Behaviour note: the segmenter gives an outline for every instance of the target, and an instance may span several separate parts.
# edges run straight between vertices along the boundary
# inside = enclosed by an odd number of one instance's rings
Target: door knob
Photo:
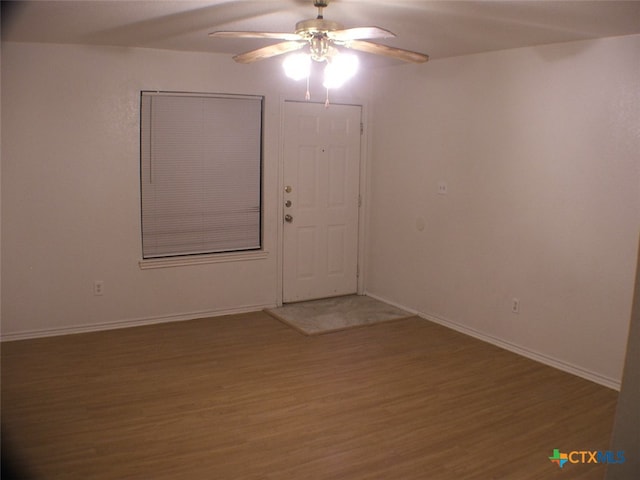
[[[284,189],[286,193],[291,193],[292,191],[292,187],[288,185],[284,187],[286,188]]]
[[[293,217],[291,215],[287,214],[284,216],[284,220],[288,223],[292,223],[293,221]]]
[[[292,206],[292,204],[291,200],[287,200],[285,203],[285,207],[287,207],[287,208]]]

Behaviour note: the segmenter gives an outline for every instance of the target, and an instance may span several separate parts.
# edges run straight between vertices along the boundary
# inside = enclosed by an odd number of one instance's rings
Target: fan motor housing
[[[337,22],[321,19],[312,19],[298,22],[296,26],[295,34],[296,33],[304,37],[310,37],[318,33],[325,33],[330,31],[343,30],[343,25]]]

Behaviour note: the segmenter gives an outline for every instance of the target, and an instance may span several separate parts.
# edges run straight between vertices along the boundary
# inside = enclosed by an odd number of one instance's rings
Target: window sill
[[[139,266],[141,270],[161,268],[180,267],[185,266],[209,264],[260,260],[268,258],[269,254],[267,251],[253,251],[251,252],[241,252],[205,255],[176,257],[139,260]]]

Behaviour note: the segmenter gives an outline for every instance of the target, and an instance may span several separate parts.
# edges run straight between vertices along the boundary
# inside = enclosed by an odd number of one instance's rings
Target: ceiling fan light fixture
[[[326,58],[330,52],[331,47],[327,36],[325,35],[314,35],[310,40],[310,46],[311,58],[316,61],[321,62],[326,60]]]
[[[245,64],[288,53],[308,47],[311,59],[318,62],[330,62],[336,47],[340,47],[364,52],[370,54],[377,54],[413,63],[424,63],[429,59],[428,55],[368,41],[373,39],[392,38],[397,36],[392,32],[376,26],[366,26],[345,28],[341,23],[324,19],[323,10],[328,4],[328,0],[314,0],[313,5],[318,8],[318,14],[316,18],[297,22],[294,33],[254,31],[215,31],[210,33],[210,37],[223,38],[261,38],[282,40],[281,42],[232,56],[234,61]]]
[[[305,53],[298,53],[287,56],[283,62],[283,66],[286,76],[294,80],[298,81],[309,77],[311,68],[311,57]]]
[[[284,60],[283,65],[286,76],[297,81],[306,79],[307,87],[305,99],[310,100],[309,88],[311,71],[313,62],[326,62],[323,84],[327,91],[327,107],[329,89],[338,88],[357,73],[359,61],[355,55],[343,53],[345,48],[372,54],[382,55],[413,63],[425,63],[428,59],[427,55],[368,41],[372,39],[391,38],[396,36],[393,32],[376,26],[367,26],[346,28],[340,23],[324,19],[323,10],[328,4],[328,0],[313,0],[314,6],[318,8],[317,18],[298,22],[294,33],[265,32],[255,31],[211,31],[210,36],[220,38],[264,38],[281,40],[280,42],[233,56],[234,61],[245,64],[304,49],[306,53],[290,55]]]

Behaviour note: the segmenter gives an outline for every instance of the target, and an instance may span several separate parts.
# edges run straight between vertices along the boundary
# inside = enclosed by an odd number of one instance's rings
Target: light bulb
[[[309,77],[311,66],[311,59],[308,54],[302,53],[288,55],[283,62],[283,67],[286,75],[290,78],[297,81]]]
[[[346,54],[342,53],[331,58],[328,62],[324,72],[324,79],[323,86],[326,88],[337,88],[341,86],[349,79],[354,76],[358,68],[358,57],[353,54]]]

